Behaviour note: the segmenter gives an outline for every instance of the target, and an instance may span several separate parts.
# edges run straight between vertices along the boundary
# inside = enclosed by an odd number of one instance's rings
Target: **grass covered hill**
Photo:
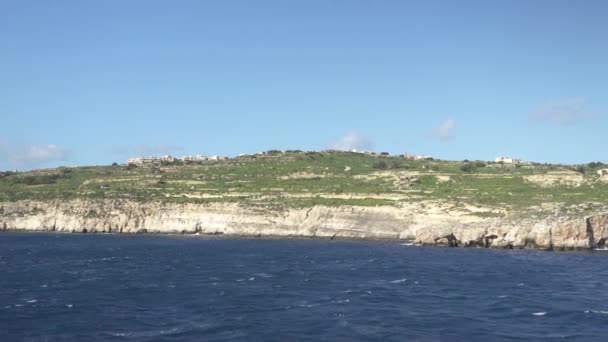
[[[8,172],[0,173],[0,201],[71,199],[130,199],[140,201],[183,202],[235,202],[252,206],[306,207],[315,205],[338,206],[343,205],[374,206],[381,205],[398,206],[410,202],[439,201],[457,207],[478,206],[496,209],[480,212],[479,215],[499,216],[504,215],[533,215],[561,211],[579,213],[596,210],[608,204],[608,176],[599,171],[608,166],[598,163],[574,166],[538,164],[524,165],[510,165],[491,162],[426,160],[407,160],[402,157],[373,155],[345,152],[329,152],[271,151],[263,156],[243,156],[228,160],[185,163],[181,162],[154,166],[115,165],[109,166],[66,167],[15,173]]]

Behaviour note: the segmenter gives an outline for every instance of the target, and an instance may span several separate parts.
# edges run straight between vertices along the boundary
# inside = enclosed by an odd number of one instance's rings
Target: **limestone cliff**
[[[421,210],[421,204],[414,205],[367,207],[344,206],[336,207],[316,206],[309,208],[278,208],[247,207],[236,204],[183,204],[154,202],[146,203],[124,200],[91,201],[87,200],[66,201],[21,201],[0,203],[0,230],[31,230],[73,232],[138,233],[188,233],[260,236],[283,236],[302,237],[396,239],[411,240],[424,245],[441,245],[471,247],[562,249],[596,248],[605,246],[608,235],[608,213],[579,218],[553,217],[538,220],[522,220],[518,221],[470,215],[454,210],[437,210],[442,204],[434,203],[434,208]]]

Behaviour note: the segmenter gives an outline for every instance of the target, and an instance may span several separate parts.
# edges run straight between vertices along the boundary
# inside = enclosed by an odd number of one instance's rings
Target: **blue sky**
[[[356,147],[396,153],[422,153],[445,159],[491,159],[503,155],[544,162],[577,163],[608,160],[606,141],[608,101],[608,1],[358,1],[352,0],[228,1],[41,1],[0,0],[0,169],[46,167],[65,165],[105,164],[139,155],[235,154],[271,149],[322,149],[330,147]]]

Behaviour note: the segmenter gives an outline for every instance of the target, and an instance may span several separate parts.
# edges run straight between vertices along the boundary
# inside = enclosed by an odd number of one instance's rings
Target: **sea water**
[[[0,341],[319,341],[346,341],[359,340],[382,341],[478,341],[557,340],[608,341],[608,252],[543,252],[539,251],[443,248],[407,246],[397,242],[295,239],[223,238],[196,236],[1,233],[0,238]]]

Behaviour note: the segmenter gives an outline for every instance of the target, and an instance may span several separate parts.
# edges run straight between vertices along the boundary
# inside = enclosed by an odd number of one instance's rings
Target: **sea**
[[[189,235],[124,235],[37,233],[0,233],[0,341],[554,341],[608,341],[608,251],[566,252],[420,247],[393,241],[364,241],[300,239],[231,238]]]

